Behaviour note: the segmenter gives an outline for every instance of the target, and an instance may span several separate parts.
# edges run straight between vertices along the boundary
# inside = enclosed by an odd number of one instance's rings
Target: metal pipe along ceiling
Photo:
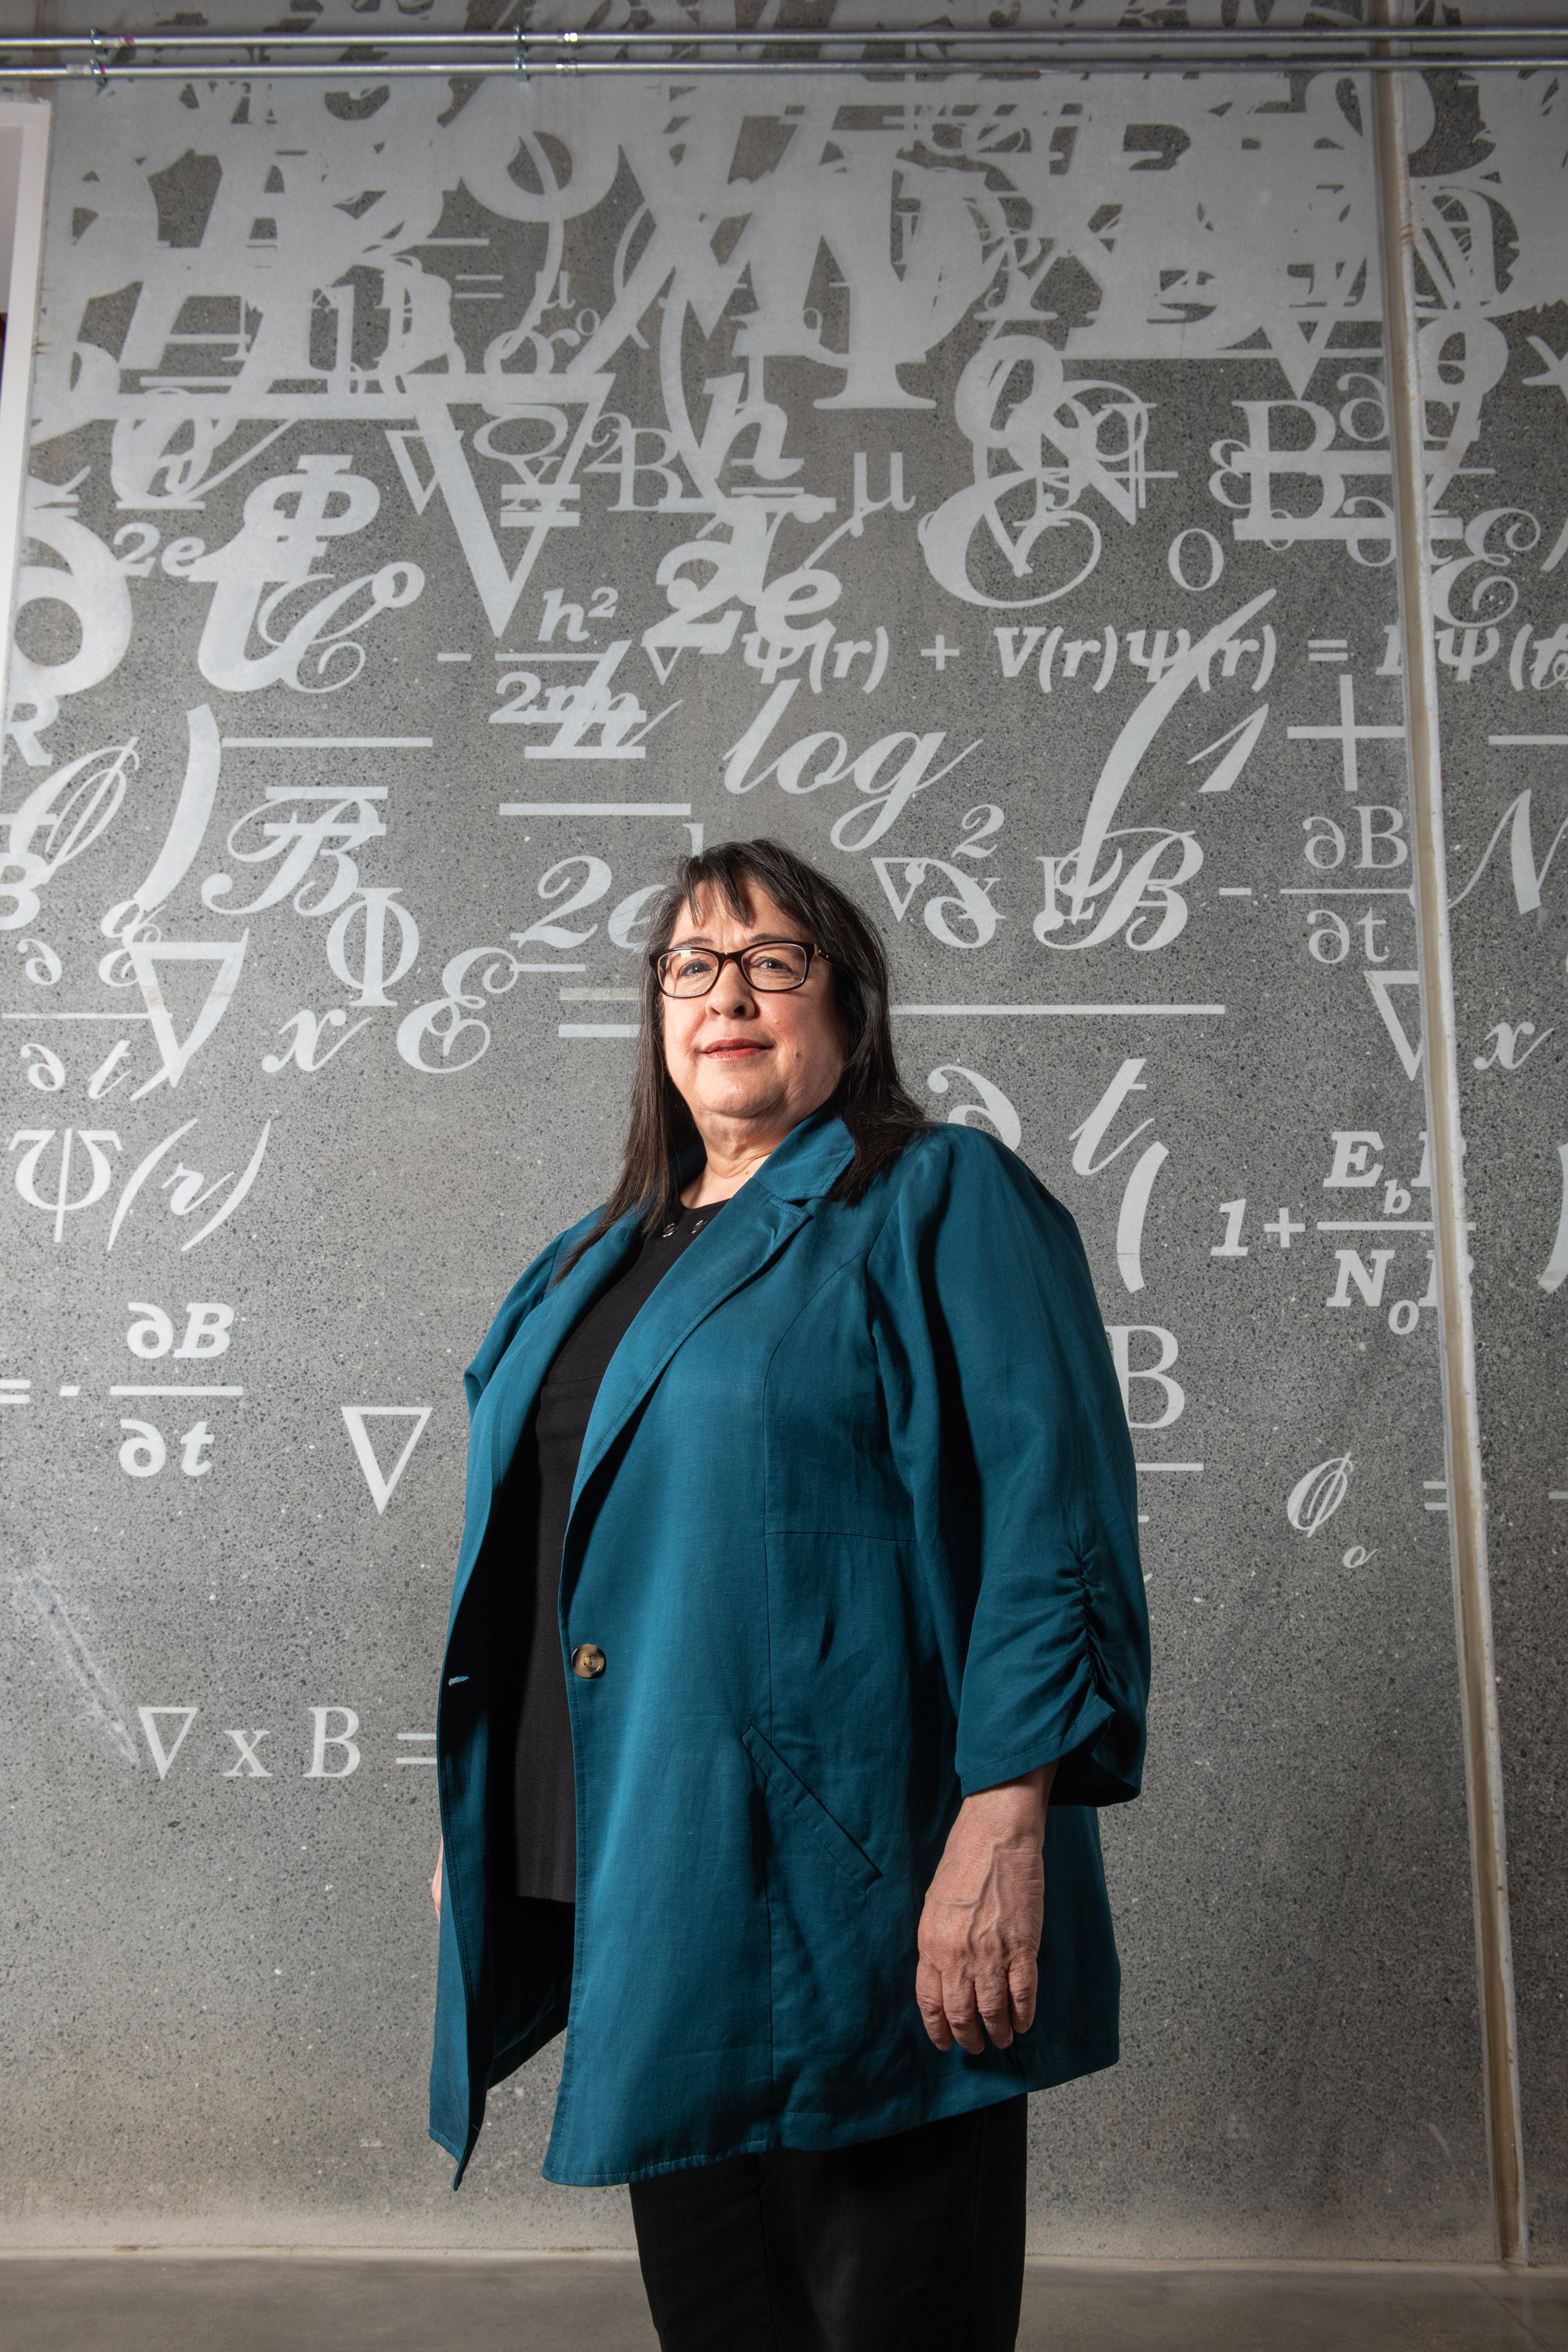
[[[1481,27],[1418,26],[1398,29],[1274,28],[888,30],[866,26],[786,31],[604,32],[583,30],[391,34],[371,42],[322,33],[149,32],[0,39],[0,78],[16,75],[40,81],[332,76],[628,74],[691,77],[741,73],[970,74],[1036,75],[1045,70],[1386,72],[1412,69],[1512,70],[1568,68],[1568,25]]]

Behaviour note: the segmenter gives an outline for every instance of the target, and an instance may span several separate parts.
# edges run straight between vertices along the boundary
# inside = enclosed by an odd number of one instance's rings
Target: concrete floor
[[[426,2352],[447,2343],[465,2352],[657,2352],[634,2260],[599,2255],[519,2258],[147,2254],[10,2257],[0,2261],[0,2342],[7,2352]],[[1092,2264],[1048,2262],[1029,2265],[1019,2352],[1568,2352],[1568,2270],[1524,2273],[1388,2265],[1326,2266]]]

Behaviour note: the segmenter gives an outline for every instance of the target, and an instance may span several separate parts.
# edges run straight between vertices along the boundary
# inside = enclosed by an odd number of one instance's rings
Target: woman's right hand
[[[444,1839],[438,1853],[437,1866],[429,1886],[438,1918],[441,1911],[444,1853]]]

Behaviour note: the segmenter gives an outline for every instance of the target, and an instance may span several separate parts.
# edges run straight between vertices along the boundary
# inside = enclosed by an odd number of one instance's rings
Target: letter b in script
[[[361,1753],[353,1737],[360,1727],[360,1717],[351,1706],[311,1706],[313,1735],[311,1759],[303,1777],[321,1779],[348,1777],[360,1767]],[[329,1764],[328,1750],[334,1751],[341,1759]],[[338,1729],[329,1727],[331,1717],[340,1719]]]

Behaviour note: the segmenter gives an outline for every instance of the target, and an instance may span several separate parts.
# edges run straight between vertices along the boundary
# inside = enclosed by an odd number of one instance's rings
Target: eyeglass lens
[[[804,984],[811,959],[808,949],[794,941],[764,942],[747,950],[737,960],[750,987],[763,992],[786,991]],[[658,974],[660,984],[668,994],[694,995],[709,993],[716,982],[722,961],[714,950],[695,948],[670,951],[659,961]]]

